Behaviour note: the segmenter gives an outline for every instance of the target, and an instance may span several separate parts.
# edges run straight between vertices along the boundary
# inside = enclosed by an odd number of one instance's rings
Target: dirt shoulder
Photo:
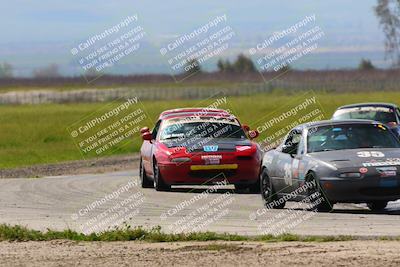
[[[70,175],[92,173],[101,173],[133,169],[138,168],[139,164],[139,154],[135,153],[136,154],[113,156],[87,160],[82,160],[65,162],[53,164],[45,164],[13,169],[6,169],[0,170],[0,178],[28,178],[48,176]]]
[[[353,241],[320,243],[312,242],[307,243],[297,242],[264,243],[260,242],[187,242],[165,243],[115,242],[77,242],[60,240],[45,242],[0,242],[0,266],[69,266],[73,265],[94,266],[117,266],[121,265],[138,266],[248,266],[256,265],[275,266],[392,266],[400,266],[400,241]]]

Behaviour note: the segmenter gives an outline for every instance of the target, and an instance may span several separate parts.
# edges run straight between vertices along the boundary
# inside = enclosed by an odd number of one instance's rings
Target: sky
[[[325,36],[318,41],[318,48],[292,65],[297,69],[322,69],[353,68],[357,66],[361,58],[370,58],[375,66],[384,67],[389,66],[384,57],[384,38],[373,10],[376,0],[335,0],[313,1],[309,0],[253,1],[202,0],[186,1],[172,0],[168,1],[106,1],[102,0],[70,1],[53,0],[27,1],[19,0],[2,2],[0,21],[0,62],[8,62],[14,66],[15,74],[21,76],[30,76],[35,69],[54,63],[60,66],[60,70],[67,75],[75,75],[84,71],[79,63],[79,56],[71,55],[71,49],[90,37],[114,26],[129,16],[138,15],[137,25],[141,26],[146,34],[140,42],[140,50],[124,58],[105,71],[112,73],[124,74],[133,73],[167,73],[171,71],[171,67],[159,51],[167,43],[203,25],[217,16],[225,14],[227,18],[226,24],[234,31],[235,35],[229,42],[229,47],[216,57],[204,62],[204,69],[212,71],[218,58],[232,59],[240,53],[248,53],[249,49],[273,34],[287,28],[308,16],[315,14],[315,24],[323,30]]]

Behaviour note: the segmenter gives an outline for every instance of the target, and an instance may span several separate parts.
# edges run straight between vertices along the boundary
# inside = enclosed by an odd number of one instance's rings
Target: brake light
[[[251,156],[255,153],[257,149],[256,150],[256,145],[246,145],[244,146],[236,146],[236,150],[237,156]]]
[[[252,149],[252,147],[250,146],[236,146],[236,150],[239,151],[244,151]]]

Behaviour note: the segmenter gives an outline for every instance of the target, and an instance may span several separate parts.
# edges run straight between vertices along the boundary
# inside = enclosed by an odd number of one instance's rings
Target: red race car
[[[144,141],[141,147],[140,172],[141,183],[143,188],[154,188],[158,191],[169,191],[172,185],[195,185],[212,184],[223,181],[235,185],[235,189],[242,190],[249,188],[251,192],[259,192],[259,177],[262,155],[259,145],[251,140],[258,136],[258,131],[251,131],[247,125],[241,125],[237,118],[227,111],[220,109],[196,108],[185,108],[165,111],[161,113],[155,127],[151,132],[148,127],[141,128],[141,134]]]

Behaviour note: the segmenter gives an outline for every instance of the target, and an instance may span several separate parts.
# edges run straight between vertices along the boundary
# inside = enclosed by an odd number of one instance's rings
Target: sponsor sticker
[[[220,160],[222,159],[222,155],[205,155],[201,156],[201,157],[203,161],[204,160],[206,165],[215,165],[220,164]]]
[[[384,161],[370,161],[362,163],[363,166],[366,167],[372,167],[389,166],[400,166],[400,158],[388,158]]]
[[[395,167],[379,167],[381,168],[376,168],[376,169],[382,178],[383,177],[393,177],[397,175],[397,168]]]
[[[208,146],[203,146],[204,153],[205,152],[214,152],[218,151],[218,145],[206,145]]]

